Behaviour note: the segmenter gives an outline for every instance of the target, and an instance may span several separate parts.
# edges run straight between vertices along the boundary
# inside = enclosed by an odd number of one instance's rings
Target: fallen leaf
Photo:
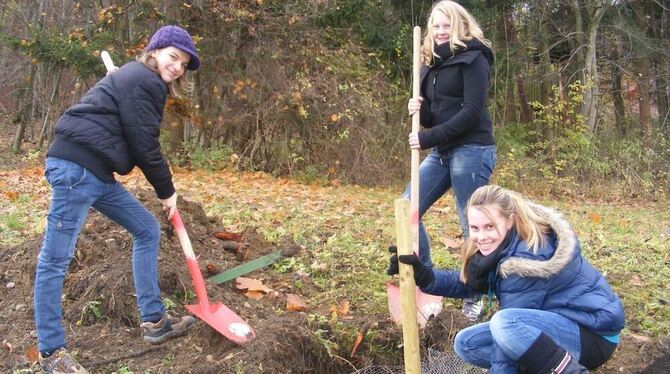
[[[19,195],[19,193],[14,191],[5,191],[4,193],[7,198],[11,201],[13,202],[17,200]]]
[[[291,311],[307,311],[308,308],[306,303],[300,296],[293,294],[287,294],[287,299],[286,310]]]
[[[242,234],[234,233],[223,231],[218,231],[212,234],[214,236],[219,239],[226,241],[240,241],[244,240]]]
[[[247,291],[245,294],[246,297],[256,300],[259,300],[264,297],[264,293],[260,291]]]
[[[602,219],[601,215],[598,214],[598,213],[591,211],[592,212],[588,212],[588,218],[593,222],[597,224],[601,223]]]
[[[38,351],[36,346],[32,346],[28,348],[27,348],[25,352],[27,354],[25,355],[30,362],[37,362],[39,357],[39,351]]]
[[[215,264],[209,263],[207,263],[206,266],[206,270],[207,274],[211,276],[216,275],[222,272],[222,271],[221,267]]]
[[[237,277],[236,280],[236,287],[241,290],[254,291],[258,291],[266,293],[272,290],[264,285],[263,285],[261,281],[253,278]]]
[[[635,275],[631,278],[630,282],[632,285],[637,286],[641,286],[643,285],[640,277],[638,276],[640,275]]]
[[[630,334],[632,338],[639,342],[651,342],[651,339],[648,337],[642,335],[632,334],[632,333]]]
[[[340,316],[346,316],[349,312],[350,308],[350,304],[348,300],[343,300],[345,301],[342,301],[336,305],[332,305],[330,309],[331,311],[332,312]]]
[[[7,340],[3,340],[2,345],[3,343],[3,347],[9,351],[11,353],[13,351],[13,347],[11,343],[10,344]]]

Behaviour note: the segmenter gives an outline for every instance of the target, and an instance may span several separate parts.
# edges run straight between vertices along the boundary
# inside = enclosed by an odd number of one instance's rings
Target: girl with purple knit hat
[[[136,297],[144,340],[155,345],[184,334],[196,322],[192,316],[174,317],[167,314],[161,300],[158,279],[158,255],[160,236],[160,225],[152,213],[148,210],[114,178],[114,173],[125,175],[138,166],[154,189],[169,218],[176,212],[177,196],[168,164],[162,154],[159,139],[159,129],[167,94],[181,95],[191,88],[186,74],[187,70],[196,70],[200,63],[193,40],[187,31],[177,26],[168,25],[156,31],[142,55],[112,72],[102,79],[60,117],[55,126],[55,138],[47,153],[45,175],[52,189],[52,194],[45,235],[37,263],[34,292],[34,314],[38,343],[39,363],[47,373],[86,373],[85,369],[67,352],[62,317],[61,297],[65,275],[73,257],[78,235],[91,207],[128,230],[133,238],[132,267]]]

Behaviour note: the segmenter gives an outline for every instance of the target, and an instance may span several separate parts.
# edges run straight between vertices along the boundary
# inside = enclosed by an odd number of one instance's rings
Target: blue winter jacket
[[[104,77],[81,98],[80,102],[68,109],[59,119],[55,127],[55,138],[46,156],[65,159],[76,163],[89,170],[100,179],[108,183],[114,183],[113,172],[123,175],[129,173],[136,165],[140,168],[161,199],[169,198],[175,191],[169,167],[161,152],[159,140],[160,125],[168,92],[168,87],[158,74],[152,71],[142,63],[134,61],[124,65],[117,71]]]
[[[536,254],[513,231],[508,245],[503,250],[496,270],[489,277],[490,288],[499,300],[500,308],[525,308],[541,310],[557,313],[574,321],[583,327],[602,336],[616,336],[624,326],[624,310],[621,301],[600,272],[594,268],[581,254],[580,244],[568,223],[554,210],[538,205],[532,204],[534,210],[548,220],[553,231],[549,236],[547,245],[538,249]],[[449,297],[467,297],[468,287],[459,280],[459,271],[435,270],[435,281],[423,290],[427,293]]]

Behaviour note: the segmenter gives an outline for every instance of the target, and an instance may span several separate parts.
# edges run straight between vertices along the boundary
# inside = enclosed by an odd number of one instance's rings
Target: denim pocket
[[[87,175],[86,169],[74,163],[65,161],[57,165],[49,166],[45,169],[45,177],[51,186],[54,187],[58,185],[62,185],[66,187],[73,187],[83,182]]]
[[[75,245],[79,232],[79,222],[56,214],[49,214],[47,218],[48,228],[45,243],[42,250],[47,252],[41,254],[49,258],[56,259],[70,258],[73,254]]]

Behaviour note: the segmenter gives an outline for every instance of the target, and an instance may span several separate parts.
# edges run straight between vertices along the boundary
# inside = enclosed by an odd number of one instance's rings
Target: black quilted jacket
[[[67,110],[59,119],[55,128],[56,137],[46,156],[62,158],[77,163],[90,171],[100,179],[110,183],[114,181],[113,173],[128,174],[136,165],[140,168],[155,190],[159,198],[169,198],[175,191],[172,181],[172,175],[162,154],[159,141],[159,128],[168,91],[166,83],[155,73],[139,62],[130,62],[115,72],[98,81],[82,98],[79,103]]]

